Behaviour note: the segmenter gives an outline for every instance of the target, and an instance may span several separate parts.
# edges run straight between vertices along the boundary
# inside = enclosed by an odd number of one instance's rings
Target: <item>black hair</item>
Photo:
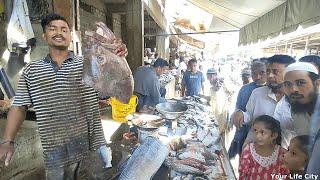
[[[285,64],[283,65],[287,66],[295,62],[295,59],[293,57],[286,55],[275,55],[273,56],[268,58],[268,64],[278,63],[281,64]]]
[[[299,59],[299,62],[303,62],[314,63],[317,67],[318,70],[320,67],[320,56],[314,55],[308,55],[306,56],[305,56]]]
[[[157,68],[155,67],[162,67],[160,68],[167,66],[169,66],[169,63],[165,60],[161,58],[159,58],[154,62],[153,67]]]
[[[299,62],[303,62],[312,63],[317,66],[317,70],[318,69],[320,68],[320,56],[314,55],[309,55],[305,56],[299,59]],[[319,78],[319,75],[315,74],[316,73],[309,72],[309,76],[313,83],[313,85],[316,85],[316,80],[320,79]]]
[[[188,61],[188,65],[190,65],[194,63],[197,63],[197,60],[194,58],[193,58]]]
[[[299,147],[303,152],[304,153],[308,156],[309,150],[311,148],[310,137],[309,135],[299,135],[301,136],[297,136],[292,139],[295,139],[299,141]]]
[[[275,119],[272,117],[268,115],[263,115],[259,116],[254,120],[253,125],[258,122],[260,122],[264,124],[266,128],[267,129],[271,131],[273,133],[271,134],[276,133],[278,134],[278,136],[275,141],[276,144],[281,145],[281,131],[280,122]]]
[[[267,57],[263,57],[258,60],[266,64],[268,63],[268,58]]]
[[[41,20],[41,25],[44,33],[45,31],[45,27],[51,23],[52,21],[57,20],[61,20],[66,22],[69,28],[70,28],[69,24],[65,18],[65,17],[62,16],[58,14],[52,13],[50,14],[49,14],[44,18]]]
[[[317,85],[316,83],[319,78],[319,75],[312,72],[307,73],[309,74],[310,79],[311,79],[314,86],[318,86]]]

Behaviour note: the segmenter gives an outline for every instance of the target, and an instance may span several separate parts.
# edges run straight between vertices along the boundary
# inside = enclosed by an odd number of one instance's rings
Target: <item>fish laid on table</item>
[[[171,145],[174,145],[170,148],[176,153],[170,153],[170,156],[166,159],[165,164],[172,169],[171,177],[171,179],[182,180],[190,179],[191,180],[214,179],[222,177],[226,178],[220,155],[216,153],[220,148],[219,144],[220,136],[218,125],[213,114],[212,113],[210,108],[201,104],[194,97],[189,97],[179,102],[184,103],[190,108],[182,115],[177,119],[179,128],[185,128],[185,134],[183,140],[187,147],[181,148],[177,148],[177,143],[172,142]]]
[[[205,146],[208,147],[212,145],[217,143],[220,138],[219,131],[218,132],[217,128],[213,128],[215,129],[210,129],[205,137],[202,141]]]
[[[207,136],[208,132],[208,130],[203,128],[204,127],[198,127],[196,134],[199,141],[203,141],[206,136]]]
[[[211,168],[205,165],[204,163],[192,158],[182,159],[184,160],[179,160],[171,158],[168,158],[165,162],[167,166],[171,167],[173,170],[183,174],[188,174],[201,175],[208,174],[211,172]]]
[[[186,165],[188,165],[196,168],[204,172],[207,172],[209,169],[208,165],[207,167],[205,163],[206,162],[203,162],[193,158],[186,158],[188,159],[179,160],[179,163]]]
[[[123,43],[121,41],[116,39],[115,35],[108,29],[106,25],[100,22],[101,23],[97,23],[97,31],[85,31],[85,49],[84,56],[83,77],[83,82],[87,85],[92,87],[101,93],[101,95],[114,97],[124,103],[128,103],[132,95],[133,91],[133,78],[132,73],[126,60],[123,58],[115,54],[115,50]]]
[[[186,159],[191,158],[195,159],[201,162],[205,163],[205,157],[200,153],[202,152],[195,152],[187,151],[180,154],[178,154],[178,158],[182,160]]]

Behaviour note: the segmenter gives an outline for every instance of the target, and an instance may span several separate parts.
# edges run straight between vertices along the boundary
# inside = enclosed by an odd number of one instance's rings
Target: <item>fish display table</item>
[[[197,98],[189,97],[179,101],[179,103],[186,105],[188,107],[186,111],[180,115],[175,120],[171,119],[166,119],[166,125],[160,126],[157,132],[152,131],[148,136],[155,136],[160,142],[168,147],[169,151],[162,167],[169,169],[169,171],[161,174],[160,179],[187,180],[196,179],[236,179],[234,172],[222,142],[217,121],[211,111],[210,106],[204,105]],[[159,109],[157,110],[162,113],[156,114],[165,117],[171,117]],[[142,157],[139,162],[145,164]],[[140,157],[148,156],[145,154],[141,154]],[[149,125],[146,122],[146,127]],[[164,150],[163,153],[167,153]],[[162,155],[160,151],[158,153]]]
[[[177,120],[177,129],[170,130],[174,132],[169,134],[168,133],[168,127],[160,127],[158,135],[159,140],[168,145],[171,151],[164,163],[170,170],[169,179],[179,180],[192,179],[236,179],[233,169],[230,162],[225,148],[223,145],[218,127],[219,125],[211,111],[211,107],[201,103],[202,101],[198,98],[188,97],[178,102],[188,105],[188,110],[183,113]]]

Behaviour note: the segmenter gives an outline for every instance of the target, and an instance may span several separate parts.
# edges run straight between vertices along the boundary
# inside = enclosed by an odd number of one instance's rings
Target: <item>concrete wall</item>
[[[15,141],[16,141],[15,152],[13,158],[9,167],[2,167],[3,165],[1,161],[0,168],[0,179],[5,180],[9,179],[24,180],[43,179],[44,175],[44,168],[43,153],[40,141],[40,137],[38,133],[36,122],[32,121],[25,121],[22,125],[21,129],[19,131]],[[6,120],[2,118],[0,120],[0,141],[1,143],[4,131]]]
[[[122,30],[121,29],[121,14],[117,13],[113,13],[112,15],[113,23],[113,31],[116,37],[120,38],[122,37],[121,34]]]
[[[95,30],[95,22],[101,21],[105,23],[106,21],[105,4],[104,6],[103,0],[80,0],[85,4],[93,7],[97,9],[96,10],[95,12],[88,12],[88,10],[80,5],[80,28],[82,36],[84,35],[85,30]],[[82,40],[83,42],[83,37]]]
[[[121,15],[121,34],[122,40],[126,45],[128,40],[127,34],[126,21],[126,15]]]

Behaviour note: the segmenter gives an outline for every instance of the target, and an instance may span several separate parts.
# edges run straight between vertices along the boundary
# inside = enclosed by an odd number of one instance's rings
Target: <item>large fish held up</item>
[[[128,103],[132,95],[133,91],[133,76],[126,59],[115,54],[115,50],[116,50],[123,45],[121,41],[117,39],[111,30],[102,22],[97,22],[97,31],[85,31],[85,50],[84,54],[83,77],[83,83],[91,87],[98,91],[104,96],[110,96],[114,97],[124,103]]]

